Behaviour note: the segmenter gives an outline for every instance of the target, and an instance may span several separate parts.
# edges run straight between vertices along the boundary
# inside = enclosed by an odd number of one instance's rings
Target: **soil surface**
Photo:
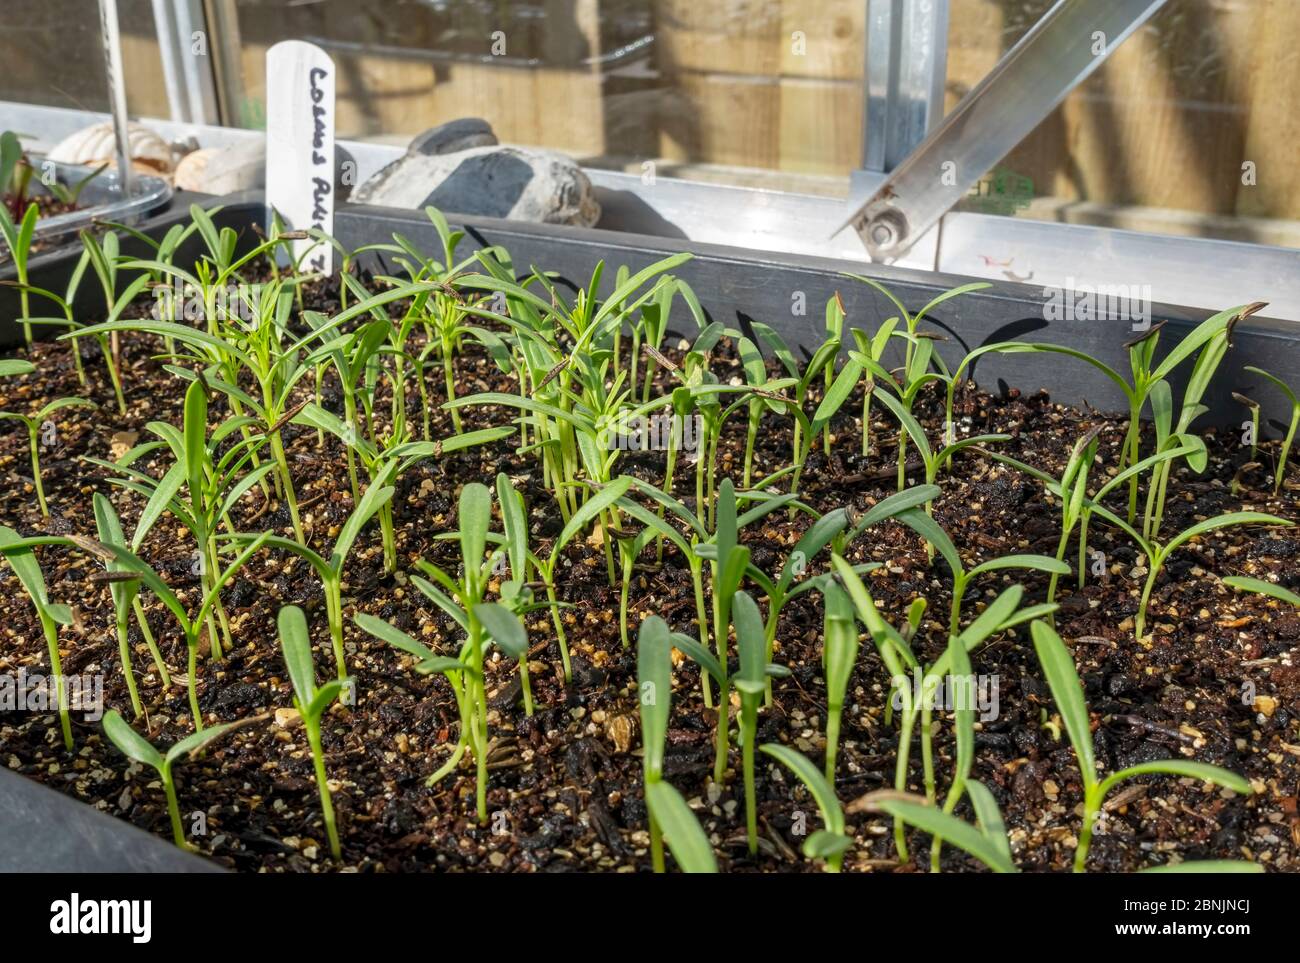
[[[548,614],[529,617],[536,715],[524,717],[514,660],[489,661],[489,826],[474,820],[472,765],[428,789],[423,782],[456,745],[458,717],[446,680],[416,675],[410,658],[359,631],[351,616],[371,612],[450,655],[460,643],[456,625],[398,575],[385,578],[377,526],[366,529],[345,571],[347,666],[357,681],[355,706],[336,705],[325,718],[324,747],[343,843],[343,867],[330,860],[304,731],[273,718],[293,701],[274,631],[276,611],[290,602],[309,612],[321,680],[333,671],[321,586],[305,563],[270,549],[255,556],[223,594],[236,642],[224,661],[199,662],[199,700],[209,722],[260,717],[176,769],[181,807],[199,850],[223,865],[243,871],[649,871],[633,649],[620,646],[617,590],[608,586],[600,545],[580,540],[568,549],[559,581],[575,666],[566,687]],[[1300,533],[1286,528],[1238,527],[1201,537],[1174,554],[1153,596],[1147,639],[1134,641],[1133,620],[1147,562],[1124,536],[1094,522],[1089,548],[1106,553],[1103,576],[1062,580],[1056,626],[1073,651],[1088,697],[1098,760],[1108,770],[1167,757],[1197,759],[1242,773],[1256,790],[1247,798],[1188,779],[1150,776],[1115,791],[1088,863],[1093,871],[1127,871],[1186,859],[1249,858],[1279,871],[1300,869],[1297,781],[1300,777],[1300,612],[1267,598],[1233,592],[1219,578],[1243,573],[1300,589]],[[67,342],[38,343],[29,354],[39,373],[0,381],[0,409],[28,412],[61,395],[86,394],[102,407],[59,411],[54,442],[40,453],[52,518],[41,519],[30,481],[26,431],[0,421],[0,522],[25,533],[95,535],[91,493],[110,494],[131,533],[144,499],[106,484],[107,472],[78,459],[122,454],[154,419],[180,424],[183,384],[162,369],[155,337],[124,336],[122,346],[129,414],[119,416],[97,347],[83,343],[89,388],[78,386]],[[990,788],[1004,812],[1016,863],[1025,870],[1068,870],[1080,827],[1080,775],[1024,627],[999,635],[973,654],[974,671],[997,678],[999,713],[979,726],[973,776]],[[711,782],[713,712],[703,707],[696,668],[685,660],[677,668],[665,774],[697,811],[725,871],[817,871],[800,853],[800,827],[819,828],[816,807],[792,776],[759,757],[760,853],[747,853],[738,751],[724,785]],[[75,752],[65,753],[53,712],[0,713],[0,764],[170,839],[163,793],[154,773],[130,762],[74,711]],[[435,536],[453,528],[460,486],[507,472],[527,496],[534,547],[546,548],[561,522],[533,456],[517,456],[508,441],[419,463],[401,477],[394,501],[401,568],[425,557],[455,571],[457,547]],[[1060,508],[1038,482],[976,453],[965,453],[941,479],[934,512],[970,565],[1014,552],[1056,553]],[[1077,438],[1096,425],[1102,429],[1095,479],[1113,471],[1126,424],[1025,389],[994,398],[971,387],[959,394],[959,432],[1011,434],[1000,451],[1058,474]],[[1280,496],[1272,496],[1270,446],[1253,458],[1235,435],[1208,432],[1209,465],[1199,476],[1180,466],[1171,483],[1164,534],[1222,512],[1248,508],[1300,519],[1300,477],[1293,468]],[[105,705],[130,714],[101,562],[79,550],[48,548],[38,552],[52,599],[73,605],[78,621],[60,634],[65,674],[103,673]],[[775,659],[792,670],[760,717],[759,740],[787,742],[820,764],[825,719],[820,596],[809,591],[782,613]],[[902,626],[911,601],[924,596],[930,609],[913,645],[924,662],[942,653],[952,579],[909,529],[887,522],[850,545],[851,562],[881,562],[869,583],[888,620]],[[830,458],[814,451],[804,474],[804,498],[819,511],[867,507],[893,492],[897,428],[873,405],[873,455],[861,458],[860,396],[841,409]],[[897,731],[883,716],[889,674],[865,636],[843,720],[837,788],[842,803],[893,783]],[[284,433],[305,525],[316,548],[328,547],[352,506],[342,450],[334,440],[292,425]],[[164,692],[136,626],[132,625],[133,663],[148,716],[136,728],[164,747],[189,734],[182,638],[164,607],[145,592],[146,610],[176,683]],[[695,606],[686,562],[669,546],[661,568],[647,550],[631,589],[631,623],[654,613],[693,636]],[[6,566],[0,566],[0,673],[47,671],[47,653],[35,611]],[[886,817],[849,814],[845,871],[914,872],[928,863],[928,841],[912,833],[913,863],[898,864]],[[141,551],[189,605],[198,595],[187,531],[165,515]],[[808,520],[777,513],[741,533],[758,567],[777,572]],[[233,513],[238,529],[293,535],[286,511],[253,488]],[[469,345],[457,364],[458,394],[518,387]],[[755,478],[789,463],[789,422],[768,413],[760,435]],[[994,572],[968,590],[966,617],[1018,577],[1034,602],[1045,594],[1045,575]],[[740,477],[744,424],[732,418],[720,454],[719,477]],[[661,483],[662,454],[628,452],[618,469]],[[940,714],[936,744],[941,792],[952,769],[951,723]],[[466,430],[503,423],[511,413],[481,407],[464,409]],[[724,382],[741,371],[724,341],[713,368]],[[917,410],[937,438],[942,404],[923,396]],[[956,849],[944,849],[945,870],[982,869]],[[694,473],[681,470],[676,494],[690,503]],[[435,412],[433,438],[452,433],[446,412]],[[326,381],[325,406],[341,410],[337,386]],[[921,791],[920,755],[914,746],[911,789]],[[428,384],[433,401],[443,401],[440,372]],[[318,288],[312,298],[329,311],[331,292]],[[419,397],[411,390],[410,417],[419,426]],[[826,553],[811,560],[809,575],[825,570]]]

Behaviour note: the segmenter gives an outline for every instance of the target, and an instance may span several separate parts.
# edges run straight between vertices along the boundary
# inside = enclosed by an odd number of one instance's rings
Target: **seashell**
[[[174,187],[178,190],[205,192],[208,162],[212,156],[218,152],[219,148],[201,148],[187,154],[177,163],[174,173]]]
[[[56,162],[96,167],[106,163],[115,168],[115,138],[111,122],[103,122],[82,129],[70,135],[49,151],[46,158]],[[128,140],[133,169],[141,173],[168,176],[173,169],[172,151],[170,145],[152,129],[136,123],[128,123]]]

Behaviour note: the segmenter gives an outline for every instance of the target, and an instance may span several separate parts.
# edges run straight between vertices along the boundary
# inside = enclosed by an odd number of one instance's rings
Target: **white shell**
[[[107,163],[114,164],[116,148],[112,123],[104,122],[87,127],[70,135],[53,148],[47,155],[47,159],[62,163],[97,166]],[[133,167],[144,172],[168,174],[173,166],[171,146],[152,129],[136,123],[128,123],[128,140]]]
[[[218,148],[203,148],[192,151],[180,159],[174,172],[173,186],[178,190],[197,191],[204,192],[207,178],[206,174],[209,160],[217,152]]]

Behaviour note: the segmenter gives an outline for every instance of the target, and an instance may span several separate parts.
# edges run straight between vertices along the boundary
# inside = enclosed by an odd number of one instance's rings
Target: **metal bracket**
[[[852,225],[873,260],[888,262],[901,256],[966,194],[972,186],[1038,125],[1130,35],[1164,4],[1166,0],[1059,0],[885,180],[836,232]]]

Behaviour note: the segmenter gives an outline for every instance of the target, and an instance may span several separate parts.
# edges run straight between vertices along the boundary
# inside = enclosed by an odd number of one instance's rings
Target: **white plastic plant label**
[[[266,197],[269,225],[271,210],[277,211],[287,230],[304,231],[314,228],[333,234],[335,178],[335,65],[327,53],[313,44],[296,40],[279,42],[266,51],[267,96],[266,115],[267,143],[266,172]],[[301,271],[327,273],[333,271],[333,249],[329,244],[308,238],[291,241],[293,256]]]

